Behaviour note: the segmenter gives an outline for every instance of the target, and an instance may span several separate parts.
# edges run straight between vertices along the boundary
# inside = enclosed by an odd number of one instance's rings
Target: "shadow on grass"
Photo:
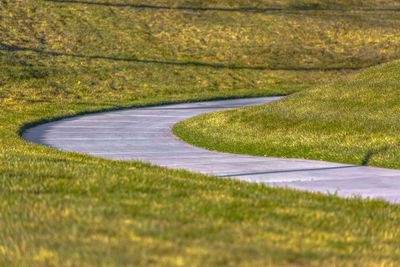
[[[202,11],[210,11],[233,12],[250,12],[261,13],[272,12],[295,11],[351,11],[355,10],[364,11],[389,11],[396,12],[400,11],[400,8],[392,8],[358,9],[351,9],[330,8],[324,7],[316,3],[306,5],[294,6],[286,8],[273,7],[265,8],[250,7],[236,8],[229,8],[207,7],[197,7],[179,6],[175,7],[171,6],[160,6],[139,4],[119,3],[94,2],[86,1],[62,0],[45,0],[46,2],[65,3],[76,4],[93,5],[115,7],[126,7],[140,9],[172,10]]]
[[[186,66],[205,67],[217,69],[250,70],[272,70],[295,71],[330,71],[353,70],[359,70],[363,67],[329,67],[325,68],[311,67],[295,67],[251,66],[245,66],[231,65],[212,63],[207,63],[191,61],[180,62],[172,61],[148,60],[143,59],[127,58],[123,58],[104,56],[93,56],[61,52],[47,51],[42,49],[25,47],[18,46],[12,45],[8,45],[0,41],[0,50],[4,50],[10,52],[26,51],[38,53],[43,55],[56,56],[65,56],[78,58],[91,59],[99,59],[115,61],[130,62],[149,64],[171,65],[176,66]]]
[[[369,150],[363,159],[361,163],[362,166],[367,166],[370,160],[374,155],[387,151],[389,148],[389,146],[385,146],[379,149]]]

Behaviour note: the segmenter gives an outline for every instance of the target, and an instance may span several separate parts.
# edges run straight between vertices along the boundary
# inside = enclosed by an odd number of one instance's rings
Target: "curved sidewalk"
[[[226,109],[266,103],[279,100],[280,97],[256,98],[190,103],[140,108],[79,116],[37,126],[24,132],[23,137],[27,141],[55,148],[59,150],[77,152],[110,159],[123,160],[139,160],[170,168],[183,169],[190,171],[222,177],[229,177],[250,182],[261,182],[273,186],[287,187],[310,191],[317,191],[325,193],[336,193],[340,196],[355,196],[377,198],[381,198],[393,203],[400,203],[400,170],[395,170],[342,164],[310,160],[273,158],[231,154],[210,151],[192,146],[177,139],[171,132],[171,127],[178,122],[203,113]]]

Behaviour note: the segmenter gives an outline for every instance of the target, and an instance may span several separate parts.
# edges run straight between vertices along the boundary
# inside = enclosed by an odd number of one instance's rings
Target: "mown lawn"
[[[200,146],[223,151],[256,155],[312,159],[400,169],[400,119],[400,63],[397,61],[377,67],[371,68],[347,78],[325,86],[320,86],[294,94],[276,103],[203,115],[182,122],[174,127],[174,132],[186,141]]]
[[[71,153],[64,153],[24,142],[20,137],[21,130],[32,124],[80,113],[142,105],[222,98],[291,94],[347,75],[369,66],[396,59],[400,51],[400,23],[397,10],[400,6],[397,1],[245,1],[150,1],[88,1],[0,0],[0,265],[63,265],[67,266],[104,265],[164,265],[169,266],[256,265],[397,265],[399,260],[400,207],[377,201],[340,198],[267,187],[165,169],[138,162],[109,161]]]

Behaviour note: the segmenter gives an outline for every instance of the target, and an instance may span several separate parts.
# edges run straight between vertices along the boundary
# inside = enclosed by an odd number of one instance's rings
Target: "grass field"
[[[363,68],[396,59],[400,51],[399,1],[228,1],[152,1],[151,5],[143,1],[84,1],[0,0],[0,265],[46,265],[50,266],[121,265],[164,265],[168,266],[233,265],[253,266],[258,265],[397,265],[399,260],[400,207],[377,201],[347,200],[335,197],[278,189],[165,169],[138,162],[116,162],[70,153],[64,153],[24,142],[19,135],[22,129],[33,124],[85,112],[153,104],[221,98],[291,94],[309,88],[332,88],[317,86],[346,76]],[[397,66],[392,64],[385,67],[389,71]]]
[[[325,86],[320,86],[294,94],[279,102],[266,105],[208,114],[190,119],[175,126],[174,132],[186,141],[204,147],[228,152],[267,156],[303,158],[400,169],[400,123],[399,119],[400,109],[400,81],[399,77],[400,67],[399,61],[366,70],[353,76]]]

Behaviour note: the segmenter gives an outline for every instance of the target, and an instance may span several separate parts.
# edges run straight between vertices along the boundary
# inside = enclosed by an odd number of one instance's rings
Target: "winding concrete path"
[[[183,169],[194,172],[223,177],[229,177],[250,182],[261,182],[273,186],[287,187],[310,191],[317,191],[325,193],[336,193],[342,197],[355,196],[377,198],[381,198],[393,203],[400,203],[400,170],[395,170],[298,159],[284,159],[231,154],[210,151],[195,147],[179,140],[171,133],[171,127],[177,122],[203,113],[226,109],[266,103],[279,100],[280,97],[242,99],[181,104],[139,108],[80,116],[45,124],[29,129],[23,134],[23,138],[28,141],[62,150],[83,153],[99,157],[118,160],[139,160],[170,168]]]

